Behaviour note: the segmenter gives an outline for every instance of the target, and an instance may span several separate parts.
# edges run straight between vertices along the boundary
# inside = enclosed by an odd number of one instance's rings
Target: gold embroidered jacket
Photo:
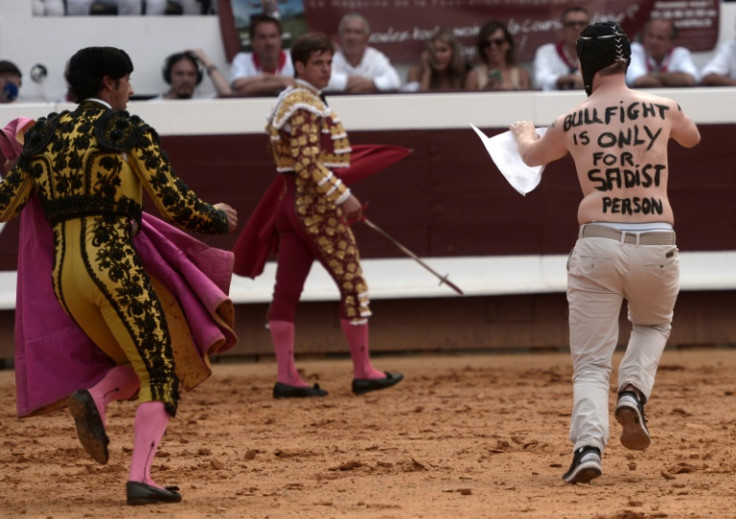
[[[293,172],[303,179],[315,183],[318,192],[330,201],[340,203],[349,193],[347,187],[333,173],[330,168],[347,168],[350,164],[350,145],[347,134],[341,122],[319,96],[318,92],[303,82],[297,82],[297,86],[288,88],[280,95],[275,108],[269,118],[266,129],[271,138],[271,147],[277,170],[282,173]]]
[[[168,157],[160,147],[157,133],[139,118],[122,111],[114,111],[97,102],[89,100],[80,104],[74,112],[67,111],[39,119],[26,136],[26,143],[18,164],[0,185],[0,221],[6,221],[20,212],[35,186],[46,216],[52,224],[71,218],[94,215],[126,216],[140,221],[142,210],[142,188],[145,188],[164,218],[190,230],[207,234],[225,234],[229,229],[225,214],[199,199],[173,172]]]

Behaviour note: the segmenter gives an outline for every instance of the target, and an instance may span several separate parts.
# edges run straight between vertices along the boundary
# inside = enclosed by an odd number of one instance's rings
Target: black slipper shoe
[[[315,384],[310,387],[306,387],[292,386],[278,382],[277,382],[273,389],[273,398],[295,398],[318,397],[323,397],[327,395],[327,391],[320,388],[319,384]]]
[[[86,452],[96,461],[101,464],[106,464],[109,458],[108,447],[109,439],[105,431],[103,423],[91,394],[86,390],[77,390],[68,398],[68,404],[70,412],[75,421],[79,439]]]
[[[160,503],[179,503],[182,499],[182,495],[178,492],[179,488],[175,486],[168,486],[162,489],[144,483],[128,481],[126,485],[126,503],[129,505],[140,505]]]
[[[388,372],[384,372],[386,376],[384,378],[370,379],[353,379],[352,386],[352,390],[354,394],[359,395],[369,392],[388,388],[400,382],[405,377],[400,373],[393,374]]]

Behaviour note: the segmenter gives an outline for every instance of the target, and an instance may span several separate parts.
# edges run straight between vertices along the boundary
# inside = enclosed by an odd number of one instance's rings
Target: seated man
[[[234,58],[231,65],[231,85],[234,96],[254,96],[275,95],[287,87],[295,85],[294,70],[290,55],[282,49],[282,28],[280,23],[277,19],[266,16],[256,16],[251,19],[251,24],[249,29],[251,45],[253,52],[240,52]]]
[[[583,29],[589,25],[590,17],[586,9],[578,6],[574,6],[564,10],[559,21],[562,26],[560,40],[556,43],[551,43],[540,46],[536,51],[533,64],[534,80],[534,87],[546,91],[558,90],[583,89],[583,82],[578,67],[578,60],[575,49],[578,38]]]
[[[722,44],[711,59],[704,67],[701,72],[701,84],[705,86],[736,86],[736,37]]]
[[[5,60],[0,60],[0,103],[10,103],[16,101],[19,95],[19,91],[21,84],[22,75],[20,69],[12,62]]]
[[[136,2],[132,0],[67,0],[64,3],[64,9],[67,15],[72,16],[101,15],[141,15],[141,2]]]
[[[671,20],[657,19],[651,19],[646,24],[643,31],[641,43],[632,43],[631,62],[626,75],[627,84],[636,88],[694,86],[698,79],[698,72],[689,50],[680,46],[674,46],[677,35],[676,28]]]
[[[154,99],[189,99],[198,98],[229,97],[231,93],[230,86],[225,78],[202,50],[197,49],[172,54],[166,58],[162,72],[164,81],[171,86],[167,92]],[[201,95],[196,92],[196,89],[204,77],[203,68],[215,88],[215,94]]]
[[[370,27],[366,18],[356,12],[343,16],[338,27],[340,47],[334,55],[332,74],[327,90],[354,94],[383,92],[398,90],[401,84],[399,76],[387,57],[383,53],[368,45],[370,33]]]

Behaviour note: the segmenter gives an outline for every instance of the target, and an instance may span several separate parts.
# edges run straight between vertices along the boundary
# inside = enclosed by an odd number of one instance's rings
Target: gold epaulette
[[[114,111],[110,110],[103,114],[97,121],[95,127],[95,134],[101,148],[116,151],[126,151],[136,146],[140,138],[147,130],[151,130],[154,135],[154,140],[158,141],[158,136],[141,118],[135,115],[131,115],[126,111]]]
[[[307,110],[323,118],[330,117],[331,111],[318,95],[304,88],[287,88],[279,97],[277,104],[269,118],[270,126],[276,130],[280,130],[296,111],[302,109]]]
[[[62,116],[69,113],[67,110],[60,114],[52,113],[45,117],[39,118],[36,122],[34,126],[29,129],[25,137],[25,145],[22,152],[22,160],[30,157],[42,151],[51,140]]]

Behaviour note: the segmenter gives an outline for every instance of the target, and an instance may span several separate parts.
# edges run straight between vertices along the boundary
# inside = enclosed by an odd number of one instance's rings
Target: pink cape
[[[254,278],[262,273],[269,255],[276,250],[278,243],[278,234],[275,227],[275,207],[282,194],[285,185],[282,175],[277,175],[259,202],[238,238],[233,249],[235,256],[234,272],[239,275]],[[347,186],[382,170],[410,155],[411,150],[404,147],[388,145],[352,145],[351,164],[349,168],[334,170]]]
[[[15,330],[15,369],[17,392],[17,415],[21,417],[61,407],[71,391],[93,386],[114,364],[77,326],[57,302],[52,285],[53,241],[51,228],[44,216],[38,198],[33,195],[21,214]],[[227,350],[238,342],[234,330],[234,307],[228,295],[233,263],[233,253],[211,247],[159,219],[144,213],[141,230],[133,242],[148,273],[159,279],[179,301],[188,323],[202,363],[206,365],[208,354]]]

